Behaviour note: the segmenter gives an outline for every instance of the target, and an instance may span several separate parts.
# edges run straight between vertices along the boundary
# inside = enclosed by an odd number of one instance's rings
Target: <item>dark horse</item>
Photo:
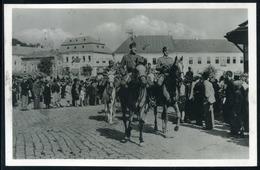
[[[129,74],[123,77],[121,84],[119,95],[121,103],[122,110],[123,116],[123,120],[125,128],[125,141],[129,140],[131,135],[132,125],[134,113],[138,116],[139,122],[139,128],[140,134],[139,136],[140,146],[145,146],[142,133],[143,132],[143,128],[147,111],[147,94],[146,90],[147,78],[146,67],[145,67],[143,62],[137,61],[137,65],[134,71],[131,76]],[[129,116],[127,119],[127,113],[129,110]]]
[[[167,124],[168,120],[167,109],[172,106],[177,114],[177,123],[175,128],[173,130],[178,131],[180,123],[180,113],[177,101],[178,101],[179,93],[179,89],[180,71],[177,64],[177,56],[173,64],[165,74],[166,74],[165,80],[161,86],[159,86],[155,83],[151,83],[147,91],[148,91],[148,97],[150,105],[150,106],[154,108],[154,113],[155,119],[154,124],[154,130],[156,131],[158,130],[157,121],[157,107],[159,106],[163,106],[162,119],[162,126],[163,134],[165,138],[168,138],[167,129]],[[167,101],[167,97],[166,90],[170,96],[170,97]],[[148,80],[150,78],[149,74],[148,76]]]

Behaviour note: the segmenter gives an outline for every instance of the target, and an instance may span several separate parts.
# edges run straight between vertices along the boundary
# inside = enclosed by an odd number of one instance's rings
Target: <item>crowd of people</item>
[[[230,133],[234,135],[239,135],[243,136],[245,132],[249,132],[249,123],[248,82],[248,74],[235,75],[230,71],[226,71],[218,80],[211,76],[209,72],[204,72],[195,76],[194,77],[190,67],[189,70],[186,74],[184,80],[181,84],[182,89],[180,92],[179,107],[182,114],[182,122],[186,122],[188,123],[195,119],[197,126],[203,126],[203,120],[205,120],[205,129],[210,130],[214,129],[214,118],[216,114],[226,123],[230,126]]]
[[[12,92],[13,100],[13,107],[17,107],[20,102],[22,111],[28,110],[28,106],[32,101],[33,105],[33,109],[40,109],[44,108],[48,109],[53,108],[65,107],[76,106],[74,107],[82,106],[95,105],[99,104],[101,99],[98,90],[98,80],[96,77],[90,78],[86,78],[85,80],[81,80],[77,78],[72,79],[72,78],[65,77],[59,78],[60,77],[53,78],[51,75],[50,78],[45,78],[41,76],[35,76],[37,77],[29,76],[24,76],[21,81],[17,78],[13,78]]]

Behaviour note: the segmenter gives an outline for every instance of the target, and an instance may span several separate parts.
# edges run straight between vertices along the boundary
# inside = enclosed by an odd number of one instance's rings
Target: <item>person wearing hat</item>
[[[165,78],[165,74],[170,68],[173,64],[173,60],[172,58],[168,56],[169,52],[167,47],[165,46],[162,48],[163,56],[157,59],[156,70],[159,71],[159,74],[157,82],[160,87],[162,85]]]
[[[107,72],[113,71],[111,72],[116,71],[114,72],[118,73],[118,69],[116,65],[113,60],[110,59],[109,62],[109,66],[107,66],[104,70],[103,74],[107,75],[109,73]]]
[[[201,126],[203,126],[202,120],[204,119],[203,104],[205,93],[205,88],[203,82],[203,80],[200,74],[197,75],[199,76],[195,76],[194,81],[192,84],[191,93],[189,99],[194,101],[192,103],[192,108],[193,112],[191,114],[195,117],[196,123],[196,125]],[[187,114],[186,118],[188,116]]]
[[[136,65],[136,61],[141,58],[141,56],[137,54],[137,52],[136,43],[134,42],[129,45],[130,52],[128,54],[124,55],[120,63],[120,74],[125,73],[124,69],[126,69],[128,73],[132,73],[135,69]]]
[[[124,55],[120,63],[119,69],[119,73],[123,76],[128,77],[126,76],[130,76],[133,74],[137,64],[136,62],[137,60],[142,58],[143,57],[137,54],[137,49],[136,44],[137,43],[133,42],[129,45],[129,50],[130,50],[128,54]],[[119,93],[119,96],[121,103],[122,112],[124,113],[123,115],[127,114],[127,107],[128,99],[126,95],[124,90],[126,90],[127,89],[121,90],[123,89],[122,87]],[[125,87],[127,87],[127,82],[123,81],[121,81],[121,85],[122,85]],[[124,121],[125,122],[126,122],[125,118]]]
[[[230,122],[232,110],[234,106],[234,95],[235,91],[234,82],[232,78],[233,77],[233,73],[231,71],[227,71],[224,76],[224,84],[226,85],[225,94],[225,98],[223,100],[224,105],[223,112],[223,117],[225,122],[229,124],[230,124]]]

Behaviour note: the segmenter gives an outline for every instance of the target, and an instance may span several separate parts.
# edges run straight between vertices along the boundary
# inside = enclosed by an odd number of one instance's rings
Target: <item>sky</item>
[[[58,49],[65,39],[71,37],[86,36],[90,36],[106,44],[113,51],[119,47],[127,38],[126,30],[132,28],[136,35],[166,35],[171,34],[174,39],[193,39],[197,38],[202,39],[223,39],[226,33],[238,27],[238,25],[249,19],[248,18],[247,9],[23,9],[19,8],[12,11],[12,31],[13,37],[27,43],[40,43],[44,45]]]

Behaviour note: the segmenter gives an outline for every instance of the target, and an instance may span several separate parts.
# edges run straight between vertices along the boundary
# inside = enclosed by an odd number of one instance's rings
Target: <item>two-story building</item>
[[[129,52],[129,44],[134,41],[137,43],[138,54],[146,58],[147,58],[148,62],[152,64],[152,68],[156,66],[156,62],[159,57],[163,56],[162,49],[165,45],[168,47],[170,52],[169,56],[173,58],[183,56],[184,72],[186,72],[190,66],[195,74],[204,70],[207,66],[211,65],[216,68],[219,75],[225,71],[230,70],[236,72],[243,71],[243,55],[239,49],[236,46],[224,39],[173,39],[172,36],[164,35],[148,36],[138,36],[131,38],[130,37],[114,51],[115,60],[120,62],[123,56]]]
[[[41,48],[29,47],[20,46],[19,44],[15,46],[12,46],[12,71],[16,73],[24,73],[24,70],[26,73],[26,69],[22,63],[22,59],[25,57],[26,57],[34,52],[40,51],[44,49]]]
[[[63,43],[60,48],[59,51],[62,57],[62,67],[63,67],[70,70],[75,74],[80,74],[80,70],[87,65],[91,66],[93,70],[91,75],[95,76],[100,68],[102,68],[108,66],[108,60],[113,59],[112,52],[105,44],[89,36],[83,36],[81,37],[67,38]]]

